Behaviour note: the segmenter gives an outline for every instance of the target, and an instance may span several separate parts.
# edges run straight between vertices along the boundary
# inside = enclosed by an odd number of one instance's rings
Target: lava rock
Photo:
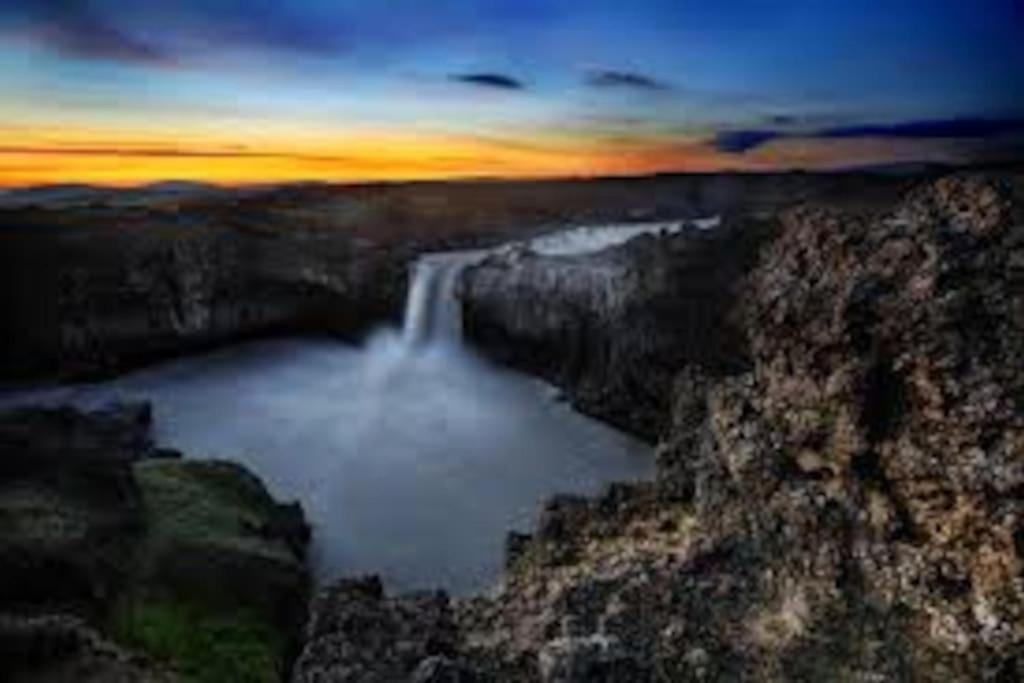
[[[751,264],[760,243],[773,231],[771,222],[735,218],[711,232],[689,231],[678,235],[638,237],[619,247],[580,256],[541,256],[528,251],[495,255],[464,271],[460,285],[465,334],[473,342],[498,360],[540,375],[566,391],[574,406],[654,442],[666,427],[674,374],[688,364],[701,365],[714,374],[732,373],[747,364],[744,336],[730,316],[739,282]]]

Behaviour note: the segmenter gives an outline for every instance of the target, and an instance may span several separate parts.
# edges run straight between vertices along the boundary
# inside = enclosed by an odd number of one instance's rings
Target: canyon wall
[[[74,378],[113,374],[139,364],[258,335],[313,332],[355,337],[401,310],[406,278],[405,253],[358,243],[342,235],[267,233],[218,226],[170,227],[159,224],[118,229],[46,226],[8,230],[4,236],[5,289],[0,308],[7,342],[0,356],[0,374],[8,378],[51,376]]]
[[[495,244],[566,226],[757,211],[770,216],[793,202],[815,198],[878,204],[913,182],[905,177],[857,173],[821,173],[668,175],[646,178],[528,182],[403,183],[346,187],[308,184],[259,189],[198,188],[197,192],[147,198],[131,190],[81,188],[83,195],[70,204],[47,198],[46,190],[21,192],[22,200],[0,207],[0,351],[0,379],[77,378],[116,374],[130,367],[259,335],[325,333],[352,338],[401,313],[409,261],[419,252]],[[652,434],[656,420],[649,417],[635,419],[640,432]]]
[[[460,286],[465,333],[469,341],[494,358],[543,377],[564,389],[575,407],[654,442],[665,427],[674,373],[685,364],[698,364],[715,374],[735,372],[749,364],[743,336],[733,313],[737,283],[757,253],[758,245],[774,232],[773,221],[731,217],[713,231],[690,227],[679,233],[638,238],[616,248],[579,256],[542,256],[527,250],[496,254],[464,272]]]
[[[388,597],[373,579],[340,582],[314,602],[307,645],[294,674],[294,681],[455,680],[574,682],[599,681],[836,680],[1007,681],[1024,679],[1024,281],[1024,176],[956,175],[922,185],[889,210],[858,212],[810,206],[788,211],[735,284],[729,315],[742,339],[744,364],[706,365],[707,357],[679,355],[658,453],[657,481],[614,486],[596,498],[560,496],[546,504],[534,535],[510,534],[507,579],[487,595],[454,601],[441,594]],[[605,305],[615,296],[584,294],[565,279],[576,267],[598,282],[630,282],[621,275],[593,275],[645,248],[642,243],[610,256],[565,261],[534,258],[490,263],[467,275],[466,304],[470,318],[482,312],[501,334],[481,337],[507,354],[528,315],[555,339],[523,338],[528,349],[542,342],[548,354],[537,367],[560,366],[580,351],[560,344],[565,310],[597,329],[618,329],[614,318],[630,308]],[[492,278],[507,278],[519,288],[526,273],[548,285],[545,310],[525,312],[512,303],[496,303]],[[606,354],[607,337],[590,333],[576,340]]]

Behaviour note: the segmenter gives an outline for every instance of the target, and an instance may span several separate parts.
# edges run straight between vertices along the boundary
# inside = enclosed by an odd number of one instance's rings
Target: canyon
[[[139,273],[179,272],[162,285],[116,266],[98,268],[78,285],[47,291],[37,261],[22,258],[16,276],[58,305],[18,306],[6,364],[8,379],[117,375],[134,365],[256,336],[323,331],[357,340],[382,321],[402,317],[410,263],[428,251],[488,249],[455,269],[424,257],[423,301],[436,288],[457,291],[460,322],[410,301],[401,343],[414,345],[443,328],[489,358],[548,381],[575,408],[655,445],[654,475],[547,499],[528,533],[511,529],[504,540],[504,574],[489,589],[453,596],[445,590],[406,592],[371,574],[328,581],[313,594],[303,628],[290,613],[274,623],[292,642],[278,657],[278,674],[294,681],[426,681],[1016,680],[1024,676],[1024,508],[1024,175],[1002,169],[914,176],[731,176],[531,187],[405,188],[423,216],[416,229],[462,217],[458,234],[411,235],[405,227],[371,237],[322,228],[258,237],[274,248],[244,246],[234,227],[127,237],[165,254],[220,234],[230,255],[209,273],[235,258],[239,280],[222,288],[191,272],[196,256],[169,256]],[[129,451],[128,462],[167,459],[142,429],[70,409],[34,409],[6,416],[5,461],[39,500],[61,498],[45,468],[101,453]],[[84,615],[94,625],[23,617],[0,624],[0,645],[32,671],[54,642],[90,643],[67,656],[104,659],[162,681],[180,673],[107,641],[89,607],[53,605],[50,612]],[[620,221],[672,224],[599,251],[570,254],[527,240],[557,227]],[[257,513],[264,521],[230,529],[244,538],[255,534],[304,568],[304,523],[262,491]],[[93,523],[162,528],[158,518],[139,518],[132,480],[154,487],[115,457],[113,505]],[[145,325],[119,319],[119,296],[155,316]],[[260,211],[278,212],[293,199],[260,197]],[[40,343],[46,361],[26,367],[27,351]],[[276,309],[241,317],[250,300]],[[23,255],[42,248],[34,233],[22,241]],[[27,542],[3,557],[20,557],[34,547]],[[123,582],[99,572],[96,585]],[[86,227],[64,226],[67,238]],[[291,601],[306,605],[297,587]]]

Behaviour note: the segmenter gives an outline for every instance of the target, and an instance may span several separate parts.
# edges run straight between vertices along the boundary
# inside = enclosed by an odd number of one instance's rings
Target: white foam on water
[[[529,241],[523,244],[537,253],[544,255],[577,255],[594,252],[622,244],[636,237],[643,235],[674,234],[683,231],[687,225],[685,221],[580,226],[542,236]]]

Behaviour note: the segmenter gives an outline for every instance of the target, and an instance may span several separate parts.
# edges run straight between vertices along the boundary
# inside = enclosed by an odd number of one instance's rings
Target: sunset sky
[[[77,182],[128,184],[170,179],[242,182],[616,174],[674,170],[826,168],[907,161],[958,161],[1021,157],[1024,149],[1024,3],[1019,0],[718,0],[146,0],[0,0],[0,186]]]

